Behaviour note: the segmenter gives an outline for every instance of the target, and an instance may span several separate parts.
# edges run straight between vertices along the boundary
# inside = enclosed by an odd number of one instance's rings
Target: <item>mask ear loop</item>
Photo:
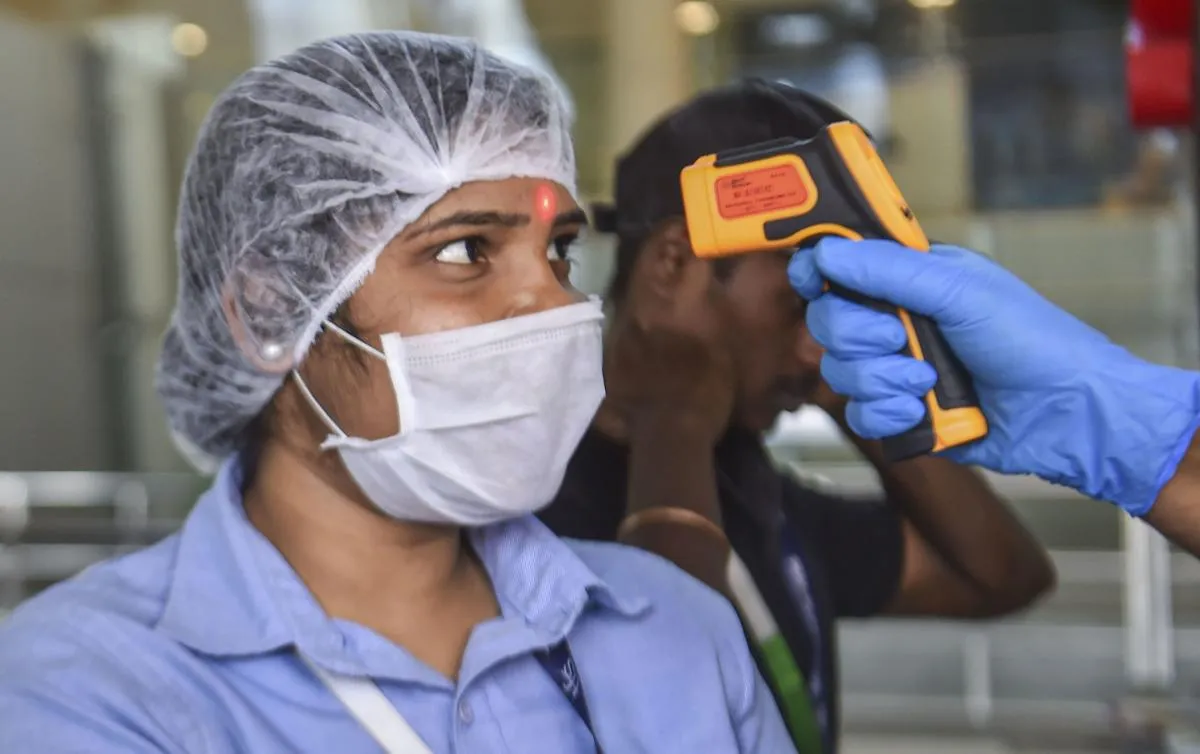
[[[292,369],[291,375],[304,398],[318,417],[332,433],[343,439],[348,437],[345,432],[340,429],[330,415],[324,409],[317,400],[309,388],[297,369]]]
[[[349,344],[382,361],[386,362],[386,356],[380,351],[347,331],[331,321],[327,320],[321,324],[322,326],[338,335]]]
[[[293,368],[291,372],[292,377],[300,390],[302,395],[319,418],[332,433],[343,439],[349,437],[336,423],[315,397],[299,372],[298,368]],[[322,323],[322,327],[331,330],[349,344],[376,358],[386,361],[386,356],[372,346],[362,341],[328,320]]]

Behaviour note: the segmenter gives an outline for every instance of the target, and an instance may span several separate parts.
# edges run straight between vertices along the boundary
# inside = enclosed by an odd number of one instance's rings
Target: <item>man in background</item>
[[[612,309],[605,361],[607,398],[574,457],[558,497],[540,516],[559,535],[584,539],[619,540],[662,555],[734,600],[759,651],[758,658],[802,752],[836,752],[838,724],[835,619],[884,615],[990,618],[1025,608],[1053,586],[1054,572],[1046,552],[976,472],[932,456],[886,464],[878,444],[846,434],[878,472],[885,494],[877,499],[849,499],[814,489],[774,467],[761,437],[782,413],[815,404],[846,428],[845,402],[824,386],[820,371],[821,350],[805,330],[806,303],[790,287],[786,272],[790,253],[767,252],[714,261],[697,259],[689,243],[679,186],[679,172],[700,156],[781,137],[809,138],[829,123],[850,119],[826,103],[789,86],[754,81],[701,95],[655,123],[617,164],[615,208],[597,224],[618,236],[617,269],[608,295]],[[802,684],[788,688],[789,666],[800,672]],[[781,640],[790,656],[781,661],[777,650]]]

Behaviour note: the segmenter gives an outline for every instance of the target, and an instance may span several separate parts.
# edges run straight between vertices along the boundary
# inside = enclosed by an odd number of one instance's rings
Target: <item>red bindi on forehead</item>
[[[557,197],[552,187],[546,183],[542,183],[536,189],[534,193],[534,207],[533,214],[540,222],[549,223],[553,221],[557,213]]]

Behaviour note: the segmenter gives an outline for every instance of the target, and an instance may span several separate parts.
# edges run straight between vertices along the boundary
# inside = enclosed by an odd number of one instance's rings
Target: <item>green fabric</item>
[[[770,682],[783,706],[783,716],[799,754],[822,754],[823,748],[819,725],[815,715],[806,682],[782,636],[777,634],[761,642],[758,648],[767,670]]]

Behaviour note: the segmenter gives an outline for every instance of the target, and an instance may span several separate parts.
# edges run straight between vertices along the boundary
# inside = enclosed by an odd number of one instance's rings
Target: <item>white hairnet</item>
[[[565,98],[548,77],[488,53],[468,40],[406,32],[385,32],[346,36],[319,42],[247,72],[218,99],[201,130],[184,179],[176,233],[180,264],[178,299],[158,363],[157,382],[176,439],[193,464],[220,459],[242,446],[248,427],[277,391],[289,367],[300,361],[324,319],[340,306],[371,271],[383,246],[449,191],[467,182],[531,176],[556,181],[574,192],[575,170]]]

